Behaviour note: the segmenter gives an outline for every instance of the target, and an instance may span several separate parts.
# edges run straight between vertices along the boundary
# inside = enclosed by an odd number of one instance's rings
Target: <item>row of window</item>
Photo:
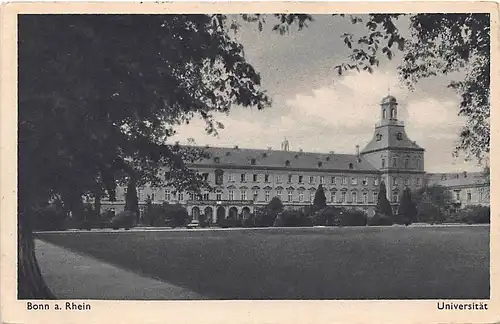
[[[405,168],[410,168],[410,163],[409,158],[405,158],[403,161],[403,163],[402,167]],[[399,163],[398,162],[398,158],[394,157],[392,159],[392,167],[400,167]],[[421,167],[421,163],[420,159],[416,159],[418,160],[415,160],[415,169],[420,169]],[[381,168],[386,168],[386,160],[383,156],[381,159]]]
[[[376,202],[378,194],[376,191],[372,192],[371,200],[368,202],[369,196],[368,192],[363,192],[359,196],[357,191],[351,191],[350,194],[346,191],[331,191],[326,196],[328,201],[333,203],[356,202],[361,203]],[[309,202],[314,199],[315,191],[301,190],[302,189],[297,190],[296,200],[294,200],[294,190],[287,189],[289,190],[276,190],[276,197],[285,202],[293,202],[298,200],[298,202]],[[228,189],[227,193],[228,200],[252,200],[259,196],[259,190],[255,189],[251,191],[252,196],[249,196],[247,190],[241,190],[237,191],[233,189]],[[166,189],[164,199],[166,201],[184,201],[185,197],[184,191],[175,193],[168,189]],[[208,192],[204,192],[201,196],[197,196],[192,193],[187,193],[188,200],[210,200],[210,195]],[[223,200],[223,189],[217,189],[215,193],[215,200]],[[271,190],[264,190],[264,201],[268,203],[271,199]],[[392,202],[399,202],[399,191],[394,191],[392,197]],[[153,192],[150,198],[154,201],[156,197]]]
[[[328,177],[322,176],[308,176],[288,174],[288,175],[282,177],[282,175],[274,175],[274,179],[276,183],[282,183],[286,180],[287,183],[293,183],[295,178],[299,184],[304,184],[307,178],[309,184],[315,184],[318,179],[320,184],[326,184],[327,178],[330,184],[336,184],[338,182],[346,186],[349,178],[345,176],[341,177],[337,176],[332,176]],[[255,183],[262,181],[265,183],[272,183],[271,175],[267,174],[250,174],[251,178],[247,177],[250,175],[242,172],[239,176],[239,183],[246,183],[250,180]],[[215,170],[215,184],[220,185],[224,183],[224,172],[221,170]],[[368,185],[370,181],[376,186],[378,183],[378,179],[374,178],[362,177],[360,183],[363,185]],[[234,183],[237,175],[233,173],[227,173],[227,181],[230,183]],[[358,177],[350,177],[350,181],[351,185],[358,185]],[[208,181],[208,173],[204,173],[203,178]]]
[[[488,200],[489,197],[485,189],[484,188],[480,188],[478,191],[478,194],[479,202],[483,202],[484,200]],[[472,194],[471,190],[467,190],[466,193],[466,199],[469,204],[472,200]],[[461,201],[461,199],[460,195],[461,191],[460,190],[456,190],[455,192],[456,198],[457,201]]]
[[[392,177],[392,185],[395,186],[399,185],[399,182],[397,177]],[[410,184],[410,179],[408,178],[404,178],[403,181],[403,185],[405,186],[409,186]],[[415,178],[415,182],[416,186],[420,186],[421,184],[421,179],[419,178]]]

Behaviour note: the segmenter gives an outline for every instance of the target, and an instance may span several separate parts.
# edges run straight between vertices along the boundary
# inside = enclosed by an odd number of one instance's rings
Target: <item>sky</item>
[[[373,73],[353,72],[339,76],[334,69],[335,65],[348,61],[348,50],[340,36],[346,32],[358,33],[364,31],[360,25],[353,25],[345,19],[328,15],[316,15],[308,27],[300,31],[292,30],[285,36],[272,30],[272,20],[268,20],[260,33],[256,24],[243,23],[235,37],[244,46],[246,58],[261,75],[263,87],[272,100],[272,106],[263,110],[233,106],[228,115],[220,114],[215,117],[226,126],[215,136],[205,134],[205,122],[196,116],[188,125],[182,125],[177,128],[177,134],[170,139],[186,145],[191,138],[199,145],[251,148],[268,148],[279,149],[284,137],[288,139],[291,151],[302,149],[309,152],[330,152],[354,154],[356,144],[362,149],[373,136],[374,126],[380,119],[380,100],[389,93],[396,97],[399,104],[398,119],[405,122],[407,135],[425,149],[425,168],[427,172],[445,172],[476,171],[480,169],[475,161],[466,162],[463,157],[455,158],[452,154],[458,138],[460,128],[466,122],[458,113],[460,99],[452,89],[447,88],[448,82],[457,76],[442,76],[421,80],[412,92],[399,82],[397,67],[402,61],[399,55],[391,60],[381,59],[381,64]],[[404,20],[398,23],[403,33],[407,32],[407,25]]]

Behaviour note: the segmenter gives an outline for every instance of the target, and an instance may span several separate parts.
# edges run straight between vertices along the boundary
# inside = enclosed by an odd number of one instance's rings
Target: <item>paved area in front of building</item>
[[[111,300],[115,299],[140,300],[163,300],[167,299],[174,300],[198,300],[206,298],[187,289],[158,280],[140,275],[134,273],[95,259],[91,257],[78,254],[44,241],[35,240],[36,255],[43,276],[47,284],[58,299],[98,299]]]

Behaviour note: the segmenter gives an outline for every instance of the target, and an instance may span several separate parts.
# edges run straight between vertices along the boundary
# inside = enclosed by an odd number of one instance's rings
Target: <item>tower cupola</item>
[[[380,106],[381,106],[381,119],[382,121],[386,121],[390,120],[397,121],[397,115],[398,103],[395,97],[391,95],[388,95],[382,99]]]

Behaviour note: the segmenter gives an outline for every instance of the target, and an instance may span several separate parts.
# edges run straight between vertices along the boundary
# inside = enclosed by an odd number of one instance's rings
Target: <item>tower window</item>
[[[386,109],[383,109],[383,119],[386,119],[387,118],[387,114]]]
[[[380,133],[376,134],[376,139],[377,141],[381,141],[382,137],[382,134],[378,134]]]
[[[397,109],[393,108],[391,110],[391,118],[394,119],[396,118],[396,110]]]
[[[396,135],[396,136],[398,140],[402,140],[403,138],[401,131],[400,133],[399,131]]]
[[[385,168],[385,160],[383,157],[381,160],[381,167],[384,168]]]

